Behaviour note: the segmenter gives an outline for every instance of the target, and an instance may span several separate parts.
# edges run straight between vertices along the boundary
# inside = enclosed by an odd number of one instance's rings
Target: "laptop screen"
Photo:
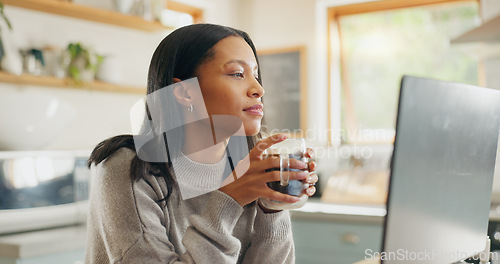
[[[383,247],[381,254],[382,263],[452,263],[469,257],[485,249],[492,186],[500,125],[500,91],[468,85],[406,76],[402,80],[400,94],[394,151],[391,163],[391,173]]]

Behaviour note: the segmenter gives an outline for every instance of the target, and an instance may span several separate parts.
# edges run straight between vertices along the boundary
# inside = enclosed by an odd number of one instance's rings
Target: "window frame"
[[[479,15],[481,18],[481,0],[407,0],[403,1],[399,0],[382,0],[378,1],[374,1],[335,6],[331,6],[327,8],[327,70],[328,100],[327,104],[328,112],[328,127],[330,132],[328,138],[328,142],[330,146],[339,146],[343,144],[393,144],[393,138],[390,142],[382,141],[368,142],[354,141],[350,140],[346,142],[341,141],[342,129],[356,129],[356,118],[354,113],[353,104],[347,102],[345,115],[347,127],[342,127],[341,120],[342,116],[341,101],[341,93],[343,92],[348,101],[352,102],[351,90],[349,88],[349,84],[345,85],[345,71],[341,71],[341,68],[345,68],[346,64],[344,53],[341,40],[342,34],[339,24],[339,18],[346,15],[353,15],[372,12],[383,11],[431,5],[445,4],[461,2],[477,2],[479,6]],[[484,78],[484,68],[482,62],[478,62],[479,85],[482,85]],[[335,101],[335,106],[332,101]]]

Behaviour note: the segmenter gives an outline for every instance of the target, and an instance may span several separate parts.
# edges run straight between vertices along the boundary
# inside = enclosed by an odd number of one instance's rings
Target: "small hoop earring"
[[[193,106],[191,103],[190,106],[186,109],[188,109],[188,112],[192,113],[193,111]]]

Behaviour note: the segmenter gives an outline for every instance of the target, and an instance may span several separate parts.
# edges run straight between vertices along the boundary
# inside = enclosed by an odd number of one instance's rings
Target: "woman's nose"
[[[265,94],[265,90],[263,88],[257,80],[255,80],[252,84],[250,88],[249,88],[247,93],[249,97],[255,98],[259,98],[263,96]]]

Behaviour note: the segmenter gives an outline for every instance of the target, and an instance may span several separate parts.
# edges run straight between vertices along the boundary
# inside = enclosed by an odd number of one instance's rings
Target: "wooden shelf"
[[[2,0],[3,4],[13,6],[59,15],[76,18],[102,23],[150,32],[162,30],[173,29],[162,25],[159,21],[150,22],[137,16],[122,14],[118,12],[75,4],[71,2],[60,0]]]
[[[62,79],[50,76],[37,76],[33,75],[25,74],[19,76],[0,71],[0,83],[8,83],[20,85],[29,85],[50,87],[59,88],[70,88],[84,90],[91,90],[111,92],[131,93],[138,94],[146,95],[146,89],[141,87],[125,86],[118,85],[97,81],[90,83],[86,83],[76,84],[73,80],[69,79]]]

